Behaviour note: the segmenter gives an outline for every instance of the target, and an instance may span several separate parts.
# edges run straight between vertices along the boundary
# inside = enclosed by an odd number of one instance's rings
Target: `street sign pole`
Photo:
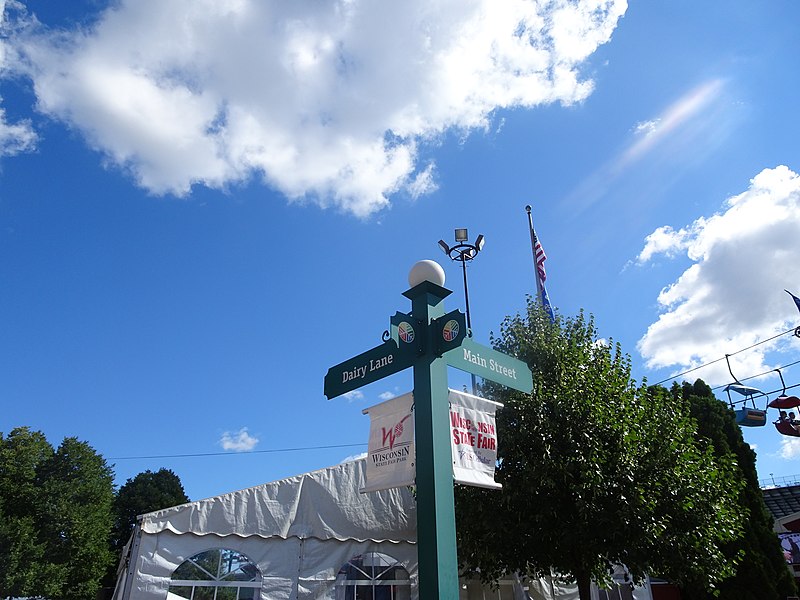
[[[424,324],[424,351],[413,364],[413,371],[417,457],[416,469],[417,501],[417,538],[419,577],[419,597],[428,600],[458,600],[458,568],[456,544],[452,459],[449,437],[449,408],[446,360],[436,353],[435,327],[428,326],[432,320],[444,315],[444,298],[452,292],[426,280],[403,294],[412,301],[412,315]]]
[[[419,597],[424,600],[458,600],[459,594],[453,483],[453,463],[450,439],[450,418],[447,372],[447,364],[524,392],[532,390],[532,377],[529,367],[518,360],[468,339],[467,323],[461,311],[444,312],[444,299],[452,293],[440,285],[444,283],[444,271],[434,261],[419,261],[409,276],[411,288],[403,294],[412,304],[412,314],[397,313],[390,320],[390,329],[381,345],[330,368],[325,376],[324,394],[331,399],[409,367],[413,367],[416,459],[417,515],[417,542],[419,581]]]

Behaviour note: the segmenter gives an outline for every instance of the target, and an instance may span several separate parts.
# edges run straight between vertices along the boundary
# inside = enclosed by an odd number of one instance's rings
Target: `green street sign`
[[[412,366],[414,358],[413,354],[399,351],[396,341],[390,339],[382,344],[359,355],[330,368],[327,373],[324,380],[324,394],[329,399],[339,396]]]
[[[532,374],[528,366],[522,361],[475,342],[471,338],[467,338],[462,341],[461,345],[447,352],[444,356],[448,365],[529,394],[533,388]]]
[[[432,333],[434,352],[437,356],[441,356],[445,353],[460,346],[467,334],[466,317],[460,310],[454,310],[439,318],[432,320],[430,325]]]

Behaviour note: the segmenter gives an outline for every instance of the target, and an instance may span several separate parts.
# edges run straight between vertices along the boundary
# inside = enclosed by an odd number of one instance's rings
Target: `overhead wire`
[[[800,387],[800,383],[789,386],[786,386],[786,388],[778,388],[774,390],[768,391],[764,391],[758,390],[761,394],[753,394],[753,398],[759,398],[771,395],[771,394],[783,391],[787,391],[795,388]],[[743,400],[738,400],[732,404],[738,404],[747,401],[747,397]],[[711,389],[713,391],[724,387],[726,386],[720,386]]]
[[[719,358],[697,366],[662,380],[652,385],[660,385],[664,383],[719,362],[725,360],[725,356]],[[797,329],[793,327],[783,332],[766,339],[762,340],[751,345],[727,354],[730,356],[749,350],[764,343],[771,341],[789,333],[793,333]]]
[[[756,378],[775,372],[776,370],[785,369],[795,365],[800,364],[800,360],[775,368],[765,371],[764,372],[746,377],[739,380],[741,382]],[[712,391],[725,387],[726,383],[712,388]],[[790,387],[797,387],[798,384],[794,384],[796,385],[786,387],[786,389],[790,389]]]
[[[108,457],[108,460],[139,460],[185,458],[220,456],[234,456],[320,450],[359,447],[364,447],[367,443],[356,443],[354,444],[341,444],[267,449],[242,452],[231,452],[227,451],[219,452],[191,453],[130,456]],[[660,381],[652,385],[659,385],[726,359],[724,356],[682,372]],[[743,352],[787,334],[795,331],[795,327],[788,330],[731,353],[727,356],[731,356]],[[741,379],[740,381],[745,381],[768,374],[775,369]],[[800,364],[799,360],[778,368],[785,368]],[[785,387],[786,390],[800,387],[800,383]],[[779,391],[775,390],[771,392],[764,392],[764,396]],[[711,389],[713,391],[725,386],[721,385]]]
[[[280,448],[248,451],[242,452],[217,452],[195,453],[171,454],[139,456],[132,456],[110,457],[106,460],[136,460],[155,459],[178,458],[206,457],[213,456],[233,456],[274,453],[332,449],[354,447],[366,446],[366,443],[359,443],[355,444],[342,444],[285,448]]]

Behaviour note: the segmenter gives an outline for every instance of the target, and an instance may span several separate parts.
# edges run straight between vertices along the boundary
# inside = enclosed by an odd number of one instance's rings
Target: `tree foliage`
[[[742,512],[736,500],[741,489],[732,455],[719,455],[695,439],[696,425],[684,400],[671,398],[666,391],[635,386],[630,377],[630,360],[616,344],[599,340],[591,317],[558,318],[554,324],[532,299],[525,315],[506,318],[494,346],[527,362],[534,374],[533,394],[524,394],[487,383],[488,395],[506,405],[497,415],[499,441],[497,479],[503,486],[502,492],[460,487],[457,494],[459,559],[463,569],[479,571],[484,579],[492,580],[507,572],[545,574],[551,571],[577,579],[581,598],[588,598],[590,580],[608,582],[610,564],[625,564],[634,578],[657,573],[680,582],[689,575],[710,588],[733,572],[736,560],[722,551],[723,544],[739,537]]]
[[[793,578],[787,567],[778,538],[773,529],[773,520],[765,505],[763,495],[758,483],[755,453],[746,442],[731,410],[722,402],[715,398],[710,388],[701,379],[692,384],[685,382],[679,387],[676,383],[670,391],[674,398],[680,398],[689,403],[692,414],[699,426],[699,435],[710,441],[716,454],[722,456],[732,453],[736,456],[738,468],[738,478],[745,483],[740,492],[738,502],[747,509],[747,517],[743,523],[743,538],[723,547],[724,554],[732,558],[741,552],[741,559],[733,576],[721,582],[719,587],[722,597],[728,600],[776,600],[795,595],[796,590]],[[703,586],[688,580],[683,587],[682,593],[685,600],[710,600],[711,596]]]
[[[101,578],[111,560],[108,538],[111,522],[111,506],[113,498],[113,473],[103,458],[84,442],[67,437],[55,451],[43,434],[24,428],[16,428],[5,437],[0,433],[0,597],[45,597],[57,600],[76,600],[95,597]]]
[[[114,515],[114,525],[112,535],[112,544],[118,552],[127,542],[138,515],[189,502],[179,477],[171,470],[163,468],[154,473],[147,470],[128,480],[119,490],[114,501],[113,511]]]
[[[54,584],[59,580],[62,571],[46,561],[47,545],[38,529],[39,515],[44,511],[44,499],[38,489],[38,469],[53,456],[54,451],[43,434],[25,429],[16,429],[4,439],[0,433],[0,597],[35,595],[39,594],[48,596],[56,591]]]

